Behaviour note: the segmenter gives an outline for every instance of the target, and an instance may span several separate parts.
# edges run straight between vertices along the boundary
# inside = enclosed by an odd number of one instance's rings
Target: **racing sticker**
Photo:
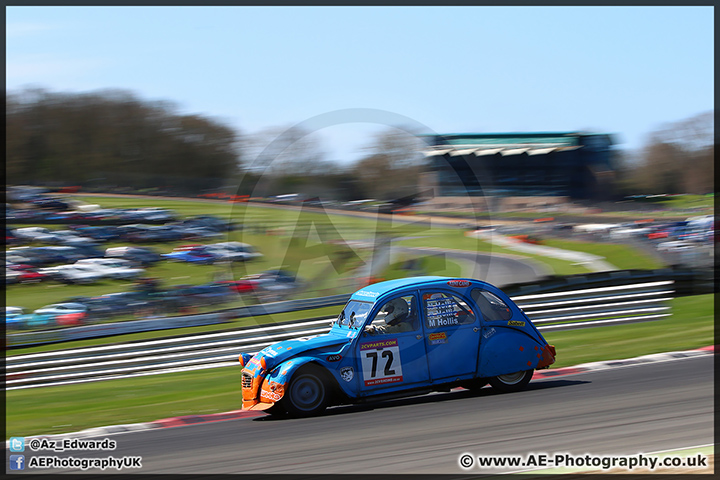
[[[360,345],[360,349],[362,365],[364,385],[370,386],[402,382],[403,380],[399,347],[397,339],[382,340],[365,343]]]
[[[341,377],[344,381],[349,382],[354,378],[354,371],[353,367],[351,367],[347,366],[340,369],[340,373]]]
[[[447,336],[445,332],[437,332],[435,333],[431,333],[428,337],[428,338],[430,345],[435,345],[448,343],[448,341]]]
[[[527,324],[523,321],[518,321],[510,320],[512,321],[508,321],[508,325],[511,326],[516,326],[523,327]]]
[[[432,298],[426,299],[426,324],[428,328],[435,328],[454,325],[459,325],[459,321],[455,314],[455,301],[451,298],[439,297],[441,298]]]
[[[467,287],[471,285],[471,282],[466,280],[451,280],[447,282],[447,285],[457,288],[463,288]]]

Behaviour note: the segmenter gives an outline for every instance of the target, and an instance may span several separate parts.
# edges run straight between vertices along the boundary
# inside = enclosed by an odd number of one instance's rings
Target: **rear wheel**
[[[492,387],[501,392],[513,392],[522,390],[526,387],[533,375],[534,370],[521,371],[509,374],[492,377],[489,381]]]
[[[316,415],[321,412],[327,407],[328,401],[328,389],[321,375],[316,371],[308,369],[304,369],[299,371],[294,375],[286,392],[280,404],[290,415],[297,417],[303,417]]]

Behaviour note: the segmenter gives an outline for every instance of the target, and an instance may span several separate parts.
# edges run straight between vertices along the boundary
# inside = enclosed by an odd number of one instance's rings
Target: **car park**
[[[549,345],[524,312],[500,289],[483,281],[429,276],[386,281],[364,287],[353,294],[327,334],[279,342],[263,349],[254,355],[241,353],[239,359],[242,366],[242,400],[244,409],[266,410],[270,413],[306,416],[318,414],[329,405],[372,401],[373,399],[422,394],[459,387],[478,389],[489,383],[500,392],[521,391],[530,380],[535,370],[549,367],[555,360],[555,348]]]

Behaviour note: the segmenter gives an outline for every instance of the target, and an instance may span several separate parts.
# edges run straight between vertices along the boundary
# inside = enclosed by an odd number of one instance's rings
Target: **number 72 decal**
[[[384,340],[366,343],[360,345],[361,357],[364,385],[369,386],[400,382],[403,380],[399,349],[397,339],[391,340]]]

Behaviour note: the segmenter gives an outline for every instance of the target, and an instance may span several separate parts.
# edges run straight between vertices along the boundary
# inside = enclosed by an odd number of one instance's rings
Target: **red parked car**
[[[84,324],[84,320],[87,315],[87,312],[79,312],[77,313],[73,313],[63,314],[56,317],[55,321],[58,326],[78,326]]]
[[[8,265],[7,269],[8,268],[18,273],[18,279],[19,283],[35,283],[51,279],[49,275],[40,272],[34,267],[30,265],[22,264],[15,264],[13,265]]]

